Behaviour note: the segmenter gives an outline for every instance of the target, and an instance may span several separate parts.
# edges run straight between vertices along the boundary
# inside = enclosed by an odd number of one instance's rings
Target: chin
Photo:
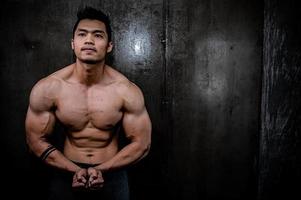
[[[95,64],[99,63],[99,61],[93,60],[83,60],[83,63],[88,64]]]
[[[86,64],[96,64],[101,62],[101,60],[89,59],[80,59],[80,61]]]

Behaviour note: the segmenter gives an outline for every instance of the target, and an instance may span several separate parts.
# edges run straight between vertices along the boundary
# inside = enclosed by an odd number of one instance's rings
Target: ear
[[[113,47],[113,43],[111,42],[109,42],[107,48],[107,53],[110,53],[112,51]]]
[[[74,49],[74,39],[71,39],[71,45],[73,51]]]

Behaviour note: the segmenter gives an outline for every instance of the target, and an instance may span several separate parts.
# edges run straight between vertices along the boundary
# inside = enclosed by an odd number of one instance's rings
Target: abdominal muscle
[[[108,130],[102,130],[95,128],[86,128],[82,130],[75,132],[68,132],[67,135],[64,146],[64,155],[69,159],[73,161],[78,162],[92,164],[99,164],[105,162],[110,159],[117,154],[118,150],[117,135],[112,130],[106,131]]]

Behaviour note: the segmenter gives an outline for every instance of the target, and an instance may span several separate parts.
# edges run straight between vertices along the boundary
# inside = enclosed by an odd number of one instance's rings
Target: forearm
[[[43,161],[49,165],[59,169],[71,172],[75,172],[79,170],[81,168],[74,163],[65,157],[59,150],[56,150],[49,154],[49,156]]]
[[[147,154],[149,150],[149,146],[141,145],[141,144],[137,142],[133,142],[126,146],[114,156],[114,157],[107,161],[95,167],[97,169],[102,171],[103,172],[110,171],[128,166],[137,162],[147,155]]]
[[[53,145],[46,141],[47,140],[43,140],[39,139],[41,140],[28,140],[28,144],[32,152],[44,162],[49,165],[53,167],[71,172],[75,172],[81,168],[65,157],[59,150],[54,147],[52,148],[48,148]]]

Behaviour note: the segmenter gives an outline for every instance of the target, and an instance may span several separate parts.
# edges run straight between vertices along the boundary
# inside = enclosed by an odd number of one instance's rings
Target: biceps
[[[40,112],[38,113],[33,111],[29,108],[27,113],[26,120],[26,131],[28,136],[33,136],[42,137],[46,136],[52,132],[54,125],[55,121],[55,117],[52,112],[46,111]]]
[[[126,113],[124,114],[123,123],[123,127],[125,131],[127,137],[131,138],[132,139],[150,139],[151,129],[151,124],[149,116],[146,110],[141,113],[137,115],[138,114],[132,113]]]

